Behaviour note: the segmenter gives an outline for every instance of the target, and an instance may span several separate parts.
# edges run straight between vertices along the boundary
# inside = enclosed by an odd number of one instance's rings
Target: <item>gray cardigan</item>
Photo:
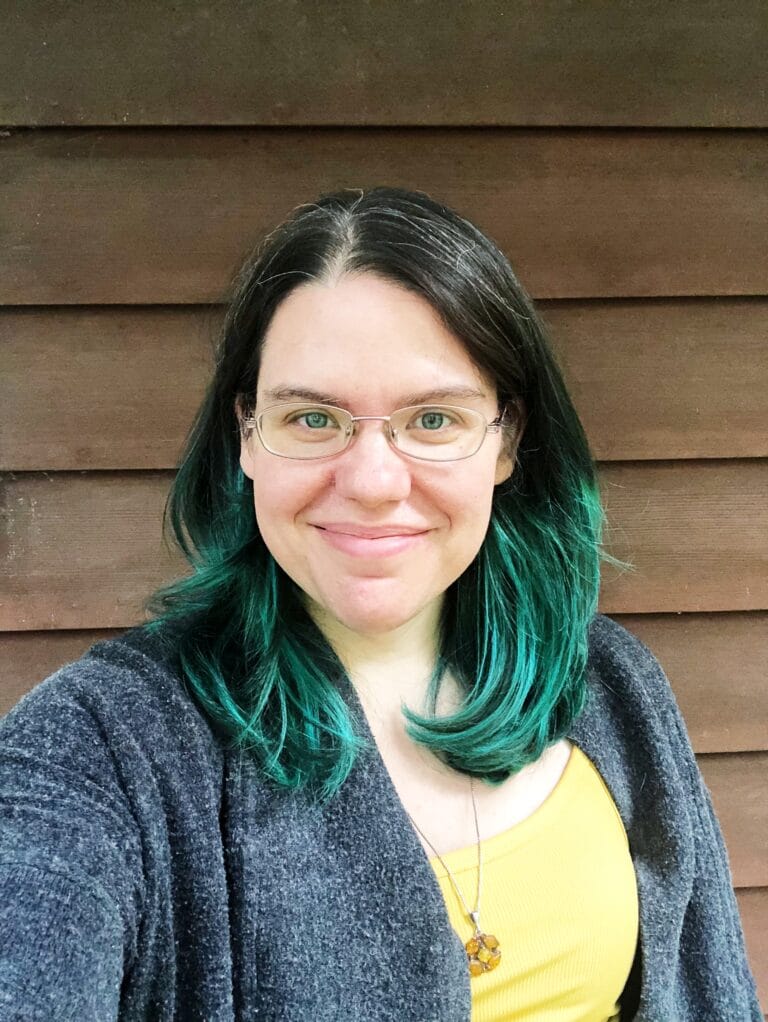
[[[375,748],[361,758],[337,798],[324,808],[304,797],[271,793],[249,760],[223,751],[188,696],[158,640],[138,630],[96,647],[31,692],[1,724],[0,805],[0,1019],[86,1022],[192,1020],[467,1022],[470,1017],[470,984],[462,944],[450,926],[437,881]],[[668,684],[649,652],[615,623],[598,617],[591,630],[590,699],[571,735],[605,778],[625,823],[637,875],[641,918],[639,951],[623,1000],[622,1018],[646,1022],[740,1022],[762,1019],[748,967],[722,839]],[[371,735],[352,691],[347,696],[363,732]]]

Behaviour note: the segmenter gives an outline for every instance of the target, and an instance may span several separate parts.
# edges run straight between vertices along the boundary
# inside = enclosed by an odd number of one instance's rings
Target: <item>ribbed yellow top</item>
[[[632,966],[638,934],[638,907],[635,875],[624,827],[608,789],[590,760],[574,745],[566,768],[553,792],[531,816],[509,830],[483,842],[483,886],[480,917],[481,929],[498,937],[503,958],[495,970],[471,979],[473,1022],[501,1022],[505,1020],[548,1022],[601,1022],[618,1017],[618,999]],[[477,850],[475,845],[443,856],[470,908],[474,908],[477,878]],[[441,864],[434,858],[430,859],[445,898],[450,920],[463,943],[472,936],[472,927]]]

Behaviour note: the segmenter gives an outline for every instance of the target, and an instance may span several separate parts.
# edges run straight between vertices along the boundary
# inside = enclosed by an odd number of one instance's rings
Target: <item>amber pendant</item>
[[[473,977],[481,975],[494,969],[498,966],[501,960],[501,952],[497,938],[493,935],[482,933],[478,930],[472,938],[466,942],[465,947],[468,958],[470,975]]]

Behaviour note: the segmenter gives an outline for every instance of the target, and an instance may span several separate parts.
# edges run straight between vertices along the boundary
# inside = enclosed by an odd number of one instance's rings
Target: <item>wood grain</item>
[[[160,539],[161,512],[172,475],[164,472],[105,473],[7,474],[2,480],[6,598],[0,613],[0,628],[9,630],[124,627],[139,619],[141,601],[181,564],[163,551]],[[605,572],[601,609],[609,613],[634,613],[768,609],[768,461],[751,461],[617,464],[602,467],[603,488],[608,497],[611,549],[622,558],[632,557],[634,570],[621,573],[609,566]]]
[[[11,134],[0,141],[4,183],[0,189],[4,215],[0,236],[0,304],[156,304],[208,302],[219,298],[241,257],[295,205],[342,186],[398,185],[430,191],[474,220],[499,241],[534,296],[544,298],[768,294],[767,234],[768,214],[768,146],[757,132],[661,132],[477,130],[263,130],[53,131]]]
[[[361,7],[352,0],[321,3],[316,0],[230,0],[225,4],[196,0],[177,6],[145,0],[119,5],[90,0],[64,6],[45,0],[29,0],[22,6],[7,4],[0,46],[0,122],[13,125],[124,124],[446,124],[748,126],[768,124],[766,90],[758,88],[767,40],[764,8],[758,0],[680,2],[615,0],[608,4],[573,4],[558,0],[441,4],[386,0]]]
[[[5,522],[2,550],[5,571],[3,600],[0,609],[0,629],[23,630],[125,627],[143,619],[142,604],[154,589],[183,570],[180,559],[169,553],[161,538],[162,512],[171,477],[168,473],[78,473],[38,474],[5,477],[0,485],[0,504]]]
[[[687,725],[693,746],[698,753],[739,752],[768,749],[768,612],[756,613],[741,613],[617,615],[616,619],[649,646],[659,660],[669,678]]]
[[[5,470],[128,469],[174,468],[182,446],[213,368],[213,341],[222,311],[217,308],[58,308],[0,310],[0,348],[3,372],[0,376],[0,403],[8,412],[0,446],[0,466]]]
[[[768,885],[768,846],[764,837],[768,831],[768,753],[758,752],[735,755],[701,755],[698,760],[704,779],[711,793],[714,807],[726,841],[735,885],[741,887],[763,887]]]
[[[768,660],[768,612],[671,615],[618,615],[617,620],[649,645],[667,672],[684,717],[696,753],[768,751],[768,677],[764,668]],[[0,713],[5,712],[24,692],[63,664],[78,657],[97,640],[119,632],[106,630],[52,631],[0,632]]]
[[[565,302],[545,302],[542,310],[577,408],[598,460],[761,457],[768,455],[768,300],[719,299]]]
[[[212,351],[222,311],[220,307],[73,307],[0,309],[0,405],[5,411],[0,447],[0,469],[14,471],[93,469],[172,468],[213,366]],[[596,457],[602,460],[751,457],[768,457],[768,299],[732,299],[573,301],[543,303],[543,312]]]
[[[607,516],[606,544],[611,554],[634,565],[631,570],[620,571],[609,565],[604,569],[601,608],[608,613],[637,613],[767,609],[768,605],[768,460],[732,460],[612,464],[604,467],[600,478]]]

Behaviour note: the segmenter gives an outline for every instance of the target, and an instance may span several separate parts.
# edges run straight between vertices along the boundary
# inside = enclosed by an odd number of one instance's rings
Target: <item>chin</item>
[[[418,612],[409,613],[400,608],[395,609],[385,608],[378,610],[368,610],[341,608],[337,610],[331,607],[326,609],[325,613],[331,616],[350,631],[362,636],[374,637],[384,635],[395,631],[409,622]]]
[[[351,586],[345,594],[336,593],[325,599],[314,597],[311,601],[316,611],[316,617],[319,623],[324,619],[334,621],[352,633],[373,638],[394,632],[425,613],[429,613],[435,602],[434,597],[414,599],[414,593],[378,592],[366,592],[365,587],[355,592]]]

